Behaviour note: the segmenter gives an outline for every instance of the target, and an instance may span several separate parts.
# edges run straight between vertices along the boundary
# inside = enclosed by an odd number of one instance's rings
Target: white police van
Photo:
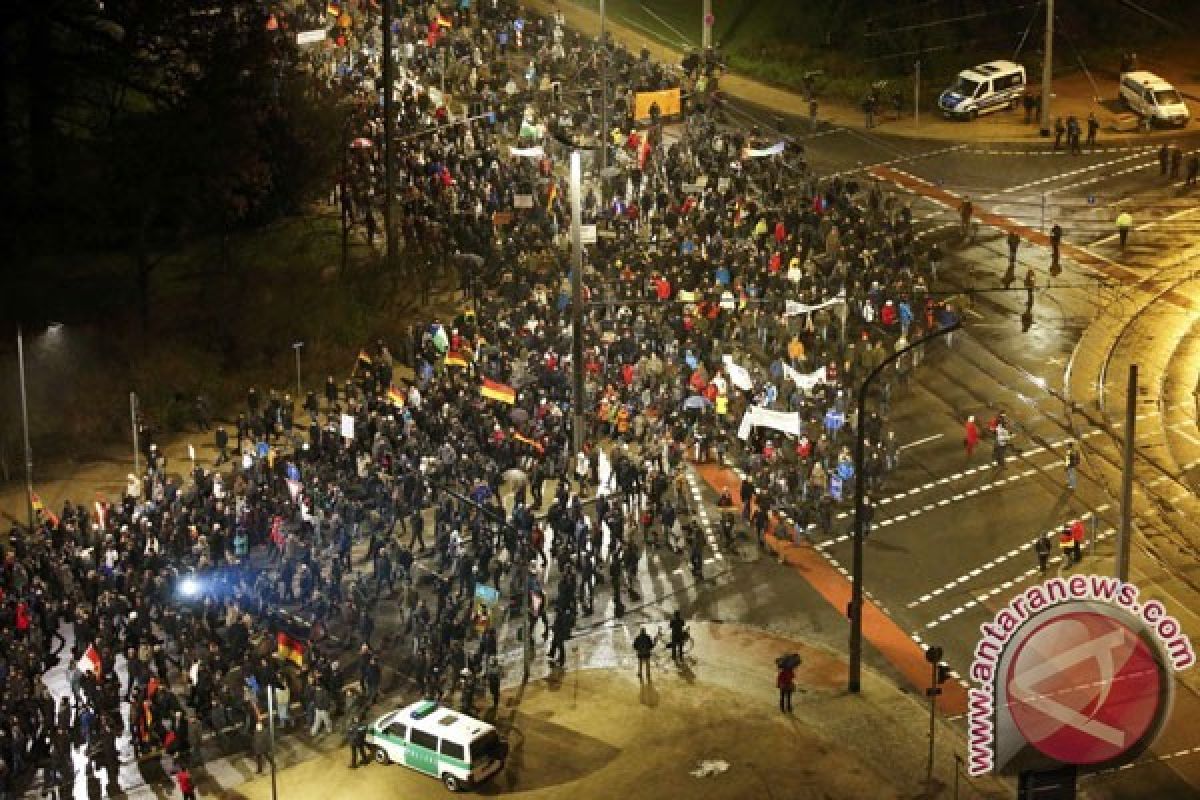
[[[1133,71],[1124,73],[1120,76],[1119,95],[1122,102],[1151,125],[1173,125],[1182,127],[1187,125],[1190,119],[1190,112],[1179,91],[1172,85],[1155,74],[1147,71]]]
[[[980,115],[1003,108],[1016,109],[1026,89],[1026,72],[1023,66],[1012,61],[998,60],[985,63],[959,73],[954,85],[944,91],[938,98],[938,107],[947,118],[973,119]]]
[[[375,760],[381,764],[398,763],[442,780],[447,789],[454,791],[483,783],[501,770],[507,755],[507,746],[493,726],[431,701],[420,701],[380,716],[367,729],[366,742],[374,751]]]

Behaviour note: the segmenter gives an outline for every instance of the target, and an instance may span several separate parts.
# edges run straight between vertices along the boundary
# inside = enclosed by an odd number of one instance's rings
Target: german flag
[[[450,350],[446,353],[443,364],[447,367],[453,367],[466,368],[469,364],[468,358],[461,351]]]
[[[405,405],[405,397],[402,391],[392,384],[387,391],[387,399],[392,405],[398,408],[403,408]]]
[[[518,432],[514,432],[512,437],[516,440],[529,445],[540,455],[544,455],[544,446],[539,442]]]
[[[31,505],[38,518],[44,518],[53,527],[57,528],[59,525],[59,518],[52,512],[46,509],[40,498],[35,492],[31,492],[30,497]]]
[[[510,386],[484,378],[481,387],[481,393],[484,397],[511,405],[515,404],[516,391]]]
[[[365,370],[369,370],[373,363],[371,357],[365,349],[360,349],[356,361],[354,369],[352,374],[356,374],[360,369]]]
[[[290,661],[298,667],[302,667],[304,663],[305,652],[307,648],[305,643],[280,631],[277,635],[277,656],[285,660]]]

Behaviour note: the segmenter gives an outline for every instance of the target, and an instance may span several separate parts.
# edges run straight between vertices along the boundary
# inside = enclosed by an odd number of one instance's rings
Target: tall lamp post
[[[571,246],[572,252],[571,285],[572,325],[572,456],[582,452],[584,436],[584,404],[583,324],[582,279],[583,264],[582,243],[581,176],[581,153],[574,149],[570,155]]]
[[[22,325],[18,324],[17,331],[18,364],[24,447],[26,474],[26,497],[28,524],[31,533],[34,528],[33,489],[33,465],[30,441],[25,367]]]
[[[297,384],[297,402],[302,402],[302,396],[303,392],[302,388],[301,371],[301,351],[304,346],[304,341],[295,341],[292,345],[295,352],[296,378]]]
[[[865,484],[863,466],[865,459],[865,408],[869,390],[874,379],[903,355],[939,337],[949,334],[961,328],[961,320],[955,319],[949,324],[916,340],[886,358],[868,374],[858,388],[856,433],[854,454],[855,474],[855,501],[852,576],[852,593],[848,613],[850,621],[848,692],[856,693],[861,689],[863,579],[865,504]]]

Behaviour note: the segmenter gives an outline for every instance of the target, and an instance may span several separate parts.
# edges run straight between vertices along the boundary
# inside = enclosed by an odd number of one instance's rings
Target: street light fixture
[[[31,534],[34,528],[33,485],[33,465],[30,441],[24,351],[23,328],[18,323],[17,331],[18,365],[24,449],[26,472],[26,495],[28,527]]]
[[[848,691],[857,694],[861,688],[862,635],[863,580],[863,567],[865,531],[865,485],[863,465],[865,460],[865,410],[868,392],[874,379],[903,355],[939,337],[951,334],[961,327],[961,320],[956,318],[947,325],[910,343],[886,358],[870,372],[859,386],[854,457],[855,473],[855,499],[851,601],[848,610],[850,624]]]
[[[297,391],[296,401],[300,402],[303,394],[301,376],[301,350],[304,346],[304,341],[296,341],[291,344],[295,352]]]

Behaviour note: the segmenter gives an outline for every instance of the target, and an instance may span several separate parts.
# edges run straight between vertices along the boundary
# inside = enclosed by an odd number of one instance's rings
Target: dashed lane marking
[[[1011,559],[1033,548],[1040,536],[1023,543],[1018,549],[1011,550],[992,559],[919,597],[912,601],[906,603],[906,608],[914,608],[929,602],[949,591],[964,584],[986,572],[1006,563]],[[1106,503],[1095,508],[1094,513],[1098,514],[1107,511],[1111,506]],[[1060,531],[1061,525],[1044,532],[1048,536],[1053,536]]]
[[[956,617],[996,596],[1010,589],[1017,584],[1038,573],[1039,569],[1035,566],[1024,571],[1014,579],[1006,581],[990,589],[976,594],[974,598],[942,614],[925,624],[925,630],[932,629]],[[1110,537],[1116,533],[1116,528],[1108,528],[1096,535],[1096,541],[1101,541]],[[1050,564],[1061,564],[1062,556],[1057,556],[1050,559]]]

